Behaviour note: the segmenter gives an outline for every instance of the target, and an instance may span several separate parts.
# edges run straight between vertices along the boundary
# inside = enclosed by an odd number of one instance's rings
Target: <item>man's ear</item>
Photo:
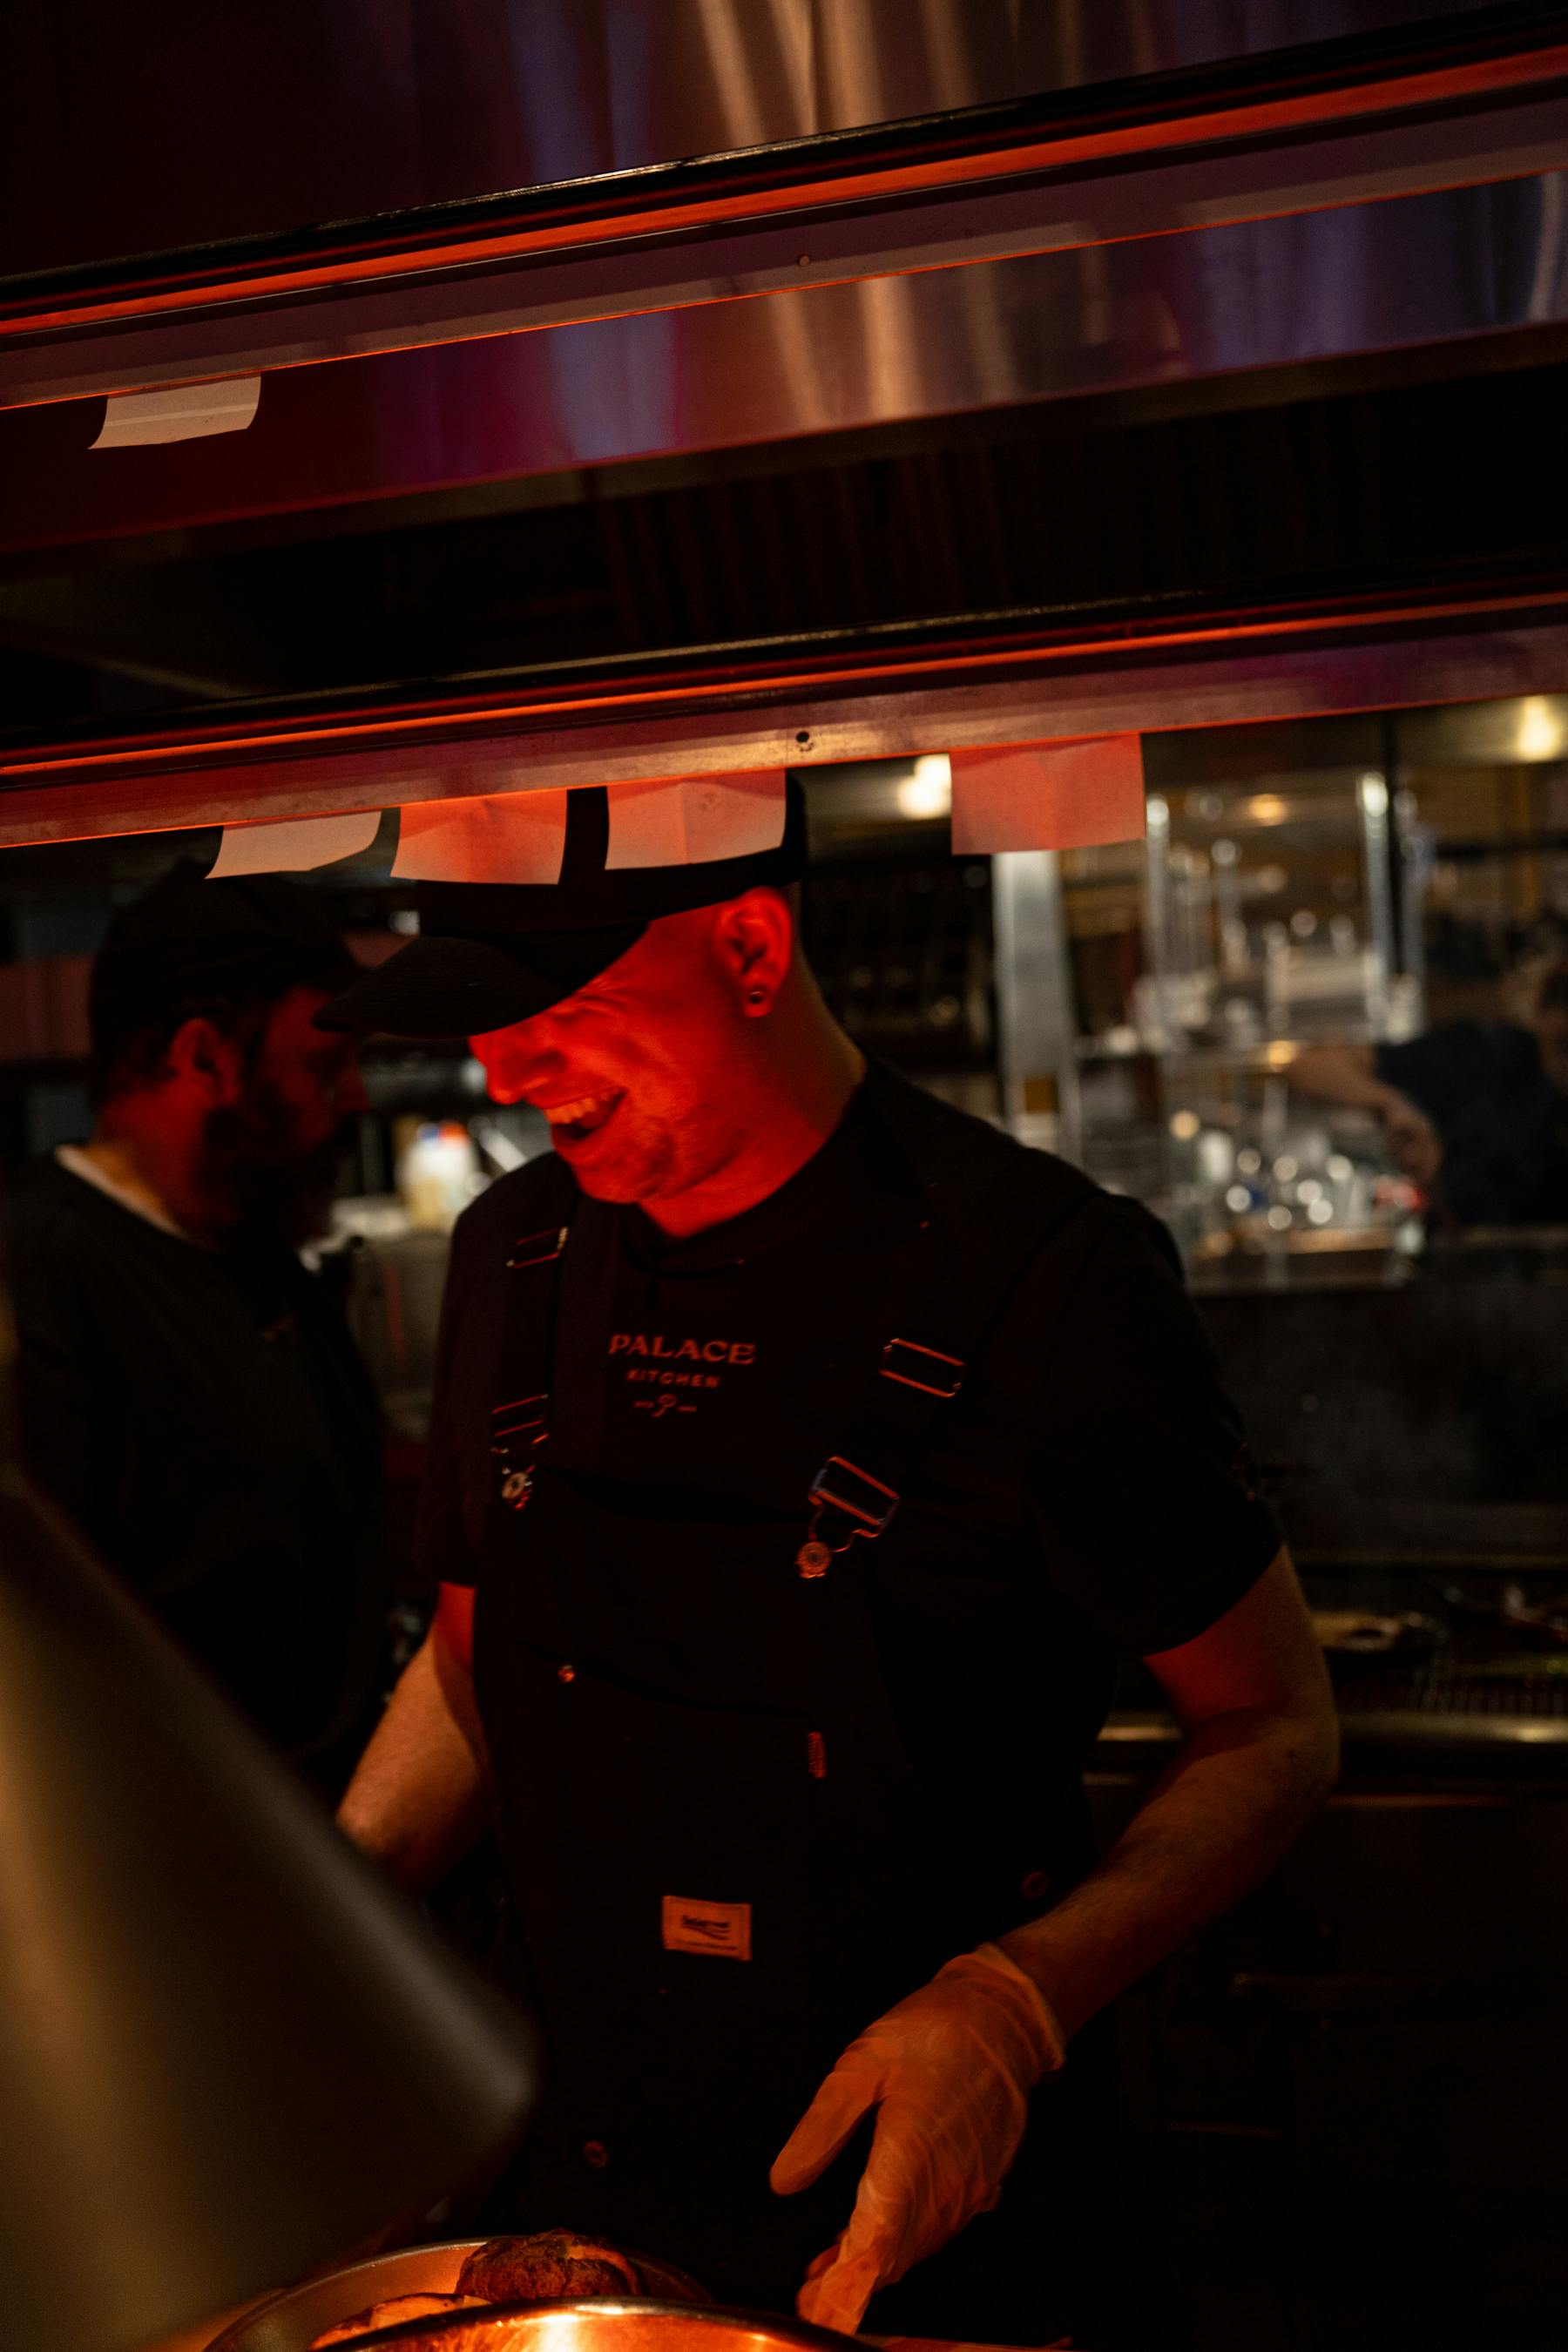
[[[714,953],[745,1014],[759,1018],[771,1011],[788,973],[795,951],[795,926],[792,912],[782,892],[759,886],[720,908],[712,935]]]
[[[237,1039],[224,1033],[209,1017],[197,1015],[184,1022],[172,1036],[164,1056],[168,1075],[187,1087],[210,1108],[231,1105],[242,1092],[245,1054]]]

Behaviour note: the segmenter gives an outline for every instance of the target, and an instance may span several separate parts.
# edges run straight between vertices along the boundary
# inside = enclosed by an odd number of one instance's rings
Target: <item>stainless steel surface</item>
[[[1399,750],[1404,766],[1434,769],[1510,766],[1559,760],[1568,753],[1568,695],[1535,695],[1479,703],[1459,709],[1441,709],[1408,714],[1399,724]]]
[[[40,545],[190,525],[236,515],[421,493],[484,500],[581,495],[580,468],[1071,395],[1548,326],[1568,319],[1568,183],[1556,176],[1124,243],[1100,248],[830,288],[291,371],[268,381],[255,424],[243,434],[149,452],[89,453],[103,413],[99,401],[0,414],[0,467],[8,480],[0,545]],[[536,478],[564,476],[559,494]]]
[[[0,762],[0,846],[384,806],[464,794],[902,757],[970,746],[1191,728],[1568,689],[1568,625],[1532,617],[1500,600],[1394,623],[1380,613],[1372,642],[1352,642],[1350,622],[1316,624],[1331,641],[1312,643],[1308,622],[1277,627],[1264,617],[1184,634],[1180,658],[1159,638],[1129,632],[1005,654],[916,650],[857,661],[854,677],[828,686],[821,671],[737,688],[622,689],[622,716],[605,721],[606,693],[584,686],[574,709],[559,691],[443,722],[471,730],[461,742],[432,741],[430,721],[344,717],[337,732],[377,736],[376,748],[310,752],[303,726],[241,741],[217,719],[205,742],[184,732],[174,746],[13,753]]]
[[[1365,987],[1366,1019],[1373,1036],[1385,1034],[1389,1005],[1389,992],[1396,963],[1394,914],[1390,866],[1390,785],[1384,772],[1370,769],[1360,775],[1357,785],[1357,807],[1361,824],[1363,884],[1370,932],[1369,964]]]
[[[470,2239],[407,2249],[371,2258],[287,2290],[246,2315],[213,2339],[206,2352],[306,2352],[316,2336],[378,2302],[403,2295],[455,2293],[461,2264],[485,2240]],[[614,2306],[617,2313],[627,2309],[689,2313],[713,2309],[704,2297],[690,2304],[679,2299],[684,2275],[640,2253],[632,2256],[642,2270],[655,2273],[664,2300]],[[595,2303],[568,2306],[574,2311],[592,2312],[604,2308]]]
[[[4,2352],[124,2352],[223,2309],[437,2194],[514,2126],[531,2094],[531,2062],[491,2003],[403,1900],[338,1838],[327,1819],[54,1514],[9,1471],[0,1474],[0,2242],[5,2245]]]
[[[1498,1712],[1451,1713],[1412,1709],[1341,1710],[1341,1734],[1347,1746],[1396,1748],[1559,1751],[1568,1749],[1568,1718],[1558,1717],[1528,1717]],[[1180,1726],[1167,1715],[1120,1709],[1100,1730],[1096,1747],[1103,1763],[1114,1769],[1134,1750],[1165,1751],[1179,1745],[1183,1737]]]
[[[1026,1141],[1039,1140],[1070,1159],[1079,1159],[1081,1140],[1072,977],[1058,854],[1042,851],[996,855],[992,865],[999,1058],[1005,1113],[1014,1132]],[[1037,1133],[1029,1101],[1029,1081],[1049,1079],[1057,1100],[1047,1131]]]
[[[619,2303],[562,2304],[552,2306],[500,2306],[492,2317],[480,2311],[455,2315],[404,2338],[412,2352],[428,2345],[434,2352],[462,2326],[463,2352],[582,2352],[585,2337],[597,2348],[615,2346],[622,2352],[841,2352],[847,2338],[791,2317],[762,2312],[629,2301]]]
[[[1198,158],[1069,173],[1047,162],[1048,180],[1037,188],[925,193],[853,213],[805,204],[789,219],[715,231],[706,221],[685,236],[606,223],[605,247],[422,270],[398,255],[381,278],[258,302],[243,287],[197,311],[107,323],[95,331],[0,329],[0,406],[25,406],[417,349],[1045,254],[1082,251],[1119,242],[1559,173],[1568,162],[1568,101],[1556,97],[1520,107],[1507,122],[1382,123],[1371,131],[1316,138],[1309,161],[1292,146]]]
[[[1237,0],[1222,6],[1175,0],[1044,0],[1026,6],[964,0],[661,0],[655,18],[638,0],[477,0],[435,19],[418,0],[277,0],[264,42],[240,11],[195,9],[153,51],[135,14],[97,13],[89,43],[68,18],[44,8],[20,11],[7,32],[11,100],[0,156],[0,268],[21,271],[478,194],[1172,68],[1475,13],[1463,0]],[[176,166],[150,172],[150,155]]]
[[[298,366],[956,267],[1537,177],[1568,163],[1568,51],[1521,31],[1517,56],[1442,58],[1414,43],[1406,56],[1367,60],[1359,79],[1308,49],[1280,68],[1232,67],[1193,87],[1137,79],[1110,87],[1103,101],[1041,99],[1023,120],[956,113],[942,128],[889,126],[884,146],[816,141],[630,174],[523,189],[475,213],[415,212],[251,247],[206,246],[163,264],[141,260],[86,281],[16,280],[0,310],[0,405],[24,405]]]
[[[305,2352],[317,2335],[377,2302],[405,2294],[453,2294],[463,2260],[481,2241],[472,2240],[408,2249],[361,2262],[282,2292],[214,2337],[207,2352]]]

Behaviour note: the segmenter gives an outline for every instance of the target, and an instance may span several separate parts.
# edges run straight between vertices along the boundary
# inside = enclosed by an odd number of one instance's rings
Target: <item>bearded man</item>
[[[358,969],[340,934],[302,888],[272,877],[208,881],[187,861],[115,918],[93,968],[89,1001],[95,1129],[86,1144],[63,1147],[21,1171],[8,1202],[8,1253],[17,1325],[23,1446],[29,1468],[182,1643],[301,1773],[333,1796],[374,1717],[385,1665],[386,1605],[376,1399],[333,1298],[298,1252],[322,1225],[342,1150],[364,1102],[353,1045],[313,1026],[313,1015]]]

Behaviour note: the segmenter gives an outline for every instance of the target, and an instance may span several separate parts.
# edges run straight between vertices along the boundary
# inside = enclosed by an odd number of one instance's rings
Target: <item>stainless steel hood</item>
[[[1296,568],[1209,562],[1249,498],[1310,509],[1308,486],[1256,468],[1300,464],[1304,438],[1233,447],[1182,597],[1095,594],[1091,517],[1075,523],[1050,589],[990,594],[942,551],[994,531],[964,501],[1009,499],[1005,459],[968,465],[968,428],[1007,417],[1048,451],[1058,415],[1126,396],[1240,415],[1347,389],[1545,370],[1568,346],[1568,10],[1522,1],[1485,10],[1304,0],[1293,6],[957,0],[679,0],[649,25],[640,7],[473,0],[437,57],[416,10],[281,11],[290,140],[272,149],[237,117],[234,78],[277,75],[226,18],[165,61],[187,108],[177,169],[116,178],[125,142],[100,94],[117,36],[20,132],[38,175],[50,136],[102,147],[20,258],[45,266],[0,290],[0,653],[22,685],[4,767],[6,840],[208,818],[225,793],[258,815],[793,755],[804,761],[1164,720],[1563,688],[1561,550],[1510,477],[1521,527],[1467,563],[1421,556],[1375,476],[1389,456],[1336,439],[1327,463],[1371,477],[1353,575],[1315,542]],[[888,610],[827,578],[760,630],[726,583],[830,566],[820,534],[837,464],[852,548],[877,529],[868,470],[910,432],[929,452],[931,594]],[[91,449],[109,390],[249,369],[262,377],[249,429],[163,447]],[[809,447],[821,498],[782,499],[754,545],[715,530],[714,483],[781,478]],[[105,258],[109,182],[130,191],[132,258]],[[658,582],[665,561],[710,576],[686,624]],[[1109,463],[1096,478],[1109,530],[1140,532]],[[317,600],[322,614],[310,651],[275,643]],[[518,579],[555,576],[497,634]],[[463,562],[462,519],[509,525]],[[174,102],[145,77],[144,137]],[[252,609],[222,572],[226,554],[252,567]],[[384,604],[396,623],[384,653],[366,614]],[[1504,402],[1465,429],[1507,436]]]
[[[1036,257],[574,325],[287,370],[266,377],[255,423],[244,433],[163,448],[93,451],[104,402],[89,398],[0,414],[1,548],[57,546],[387,498],[469,493],[476,508],[526,492],[548,499],[550,478],[689,452],[710,451],[1058,399],[1568,326],[1568,176],[1550,175]]]
[[[1545,36],[1540,6],[1515,5],[1396,36],[1335,37],[1265,57],[1017,99],[366,217],[33,276],[0,291],[0,404],[10,406],[310,365],[366,355],[1071,250],[1536,176],[1568,163],[1568,43]]]
[[[434,12],[421,0],[273,0],[263,19],[188,0],[165,0],[156,13],[95,10],[88,39],[82,19],[45,7],[15,11],[4,37],[10,101],[0,160],[0,274],[40,270],[475,198],[983,106],[1240,62],[1338,37],[1400,45],[1478,14],[1473,0],[470,0]],[[1552,39],[1552,10],[1536,10],[1535,25]]]
[[[0,404],[12,406],[322,364],[350,358],[1068,251],[1536,176],[1568,164],[1568,43],[1540,41],[1530,20],[1503,8],[1474,30],[1399,44],[1328,41],[1279,58],[959,111],[349,223],[21,280],[0,303]]]

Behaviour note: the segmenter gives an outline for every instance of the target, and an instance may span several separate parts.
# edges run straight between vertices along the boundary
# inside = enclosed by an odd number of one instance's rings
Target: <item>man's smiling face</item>
[[[500,1103],[528,1102],[546,1114],[556,1148],[588,1194],[611,1202],[647,1203],[690,1188],[721,1170],[746,1142],[746,1126],[729,1097],[746,1053],[746,1024],[715,944],[716,910],[710,907],[658,919],[618,960],[572,995],[529,1020],[469,1039],[470,1049],[485,1067],[491,1097]]]

